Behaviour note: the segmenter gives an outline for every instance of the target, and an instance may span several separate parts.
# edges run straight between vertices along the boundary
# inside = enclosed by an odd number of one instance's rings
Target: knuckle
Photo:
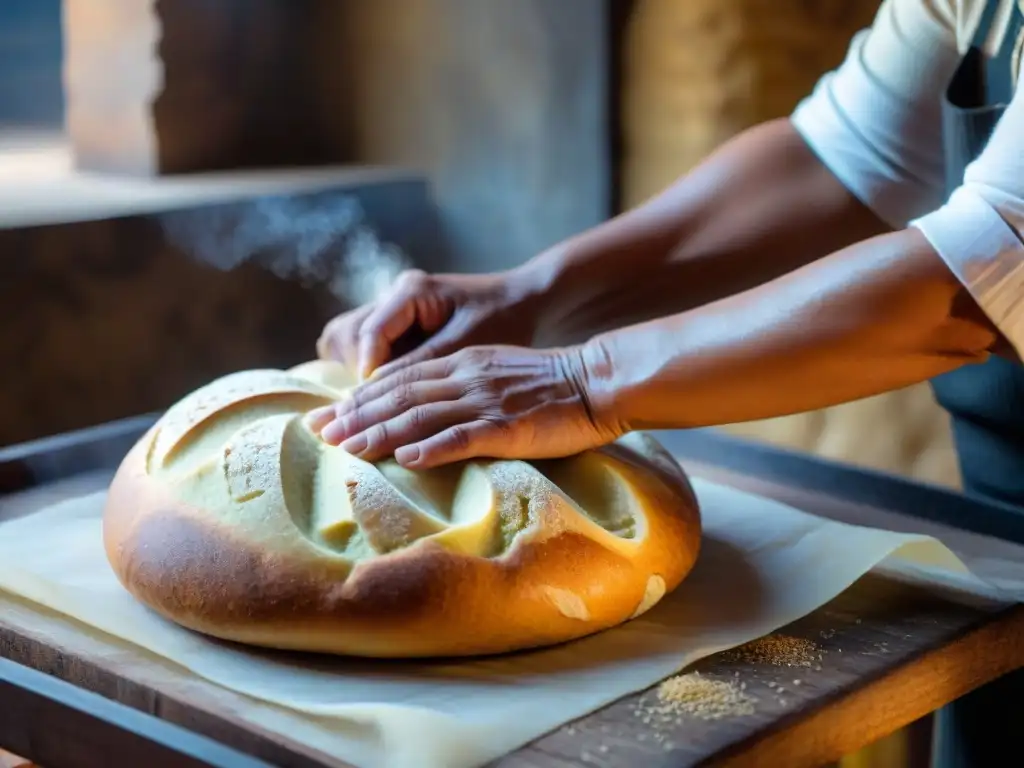
[[[494,414],[484,418],[483,422],[487,431],[494,431],[503,435],[509,435],[513,430],[511,420],[507,417],[500,415]]]
[[[466,427],[456,425],[449,430],[448,441],[453,447],[461,450],[468,448],[471,442],[471,435]]]
[[[358,389],[352,392],[348,401],[342,403],[339,407],[344,409],[344,412],[351,416],[355,422],[365,422],[368,416],[367,410],[376,398],[375,393],[371,391]]]
[[[410,407],[414,402],[414,396],[411,385],[407,382],[394,387],[389,394],[390,405],[396,410],[403,411]]]
[[[498,397],[495,392],[494,384],[486,379],[478,377],[473,377],[463,381],[461,389],[462,395],[479,405],[490,407]]]
[[[386,322],[387,318],[378,309],[359,326],[358,330],[355,334],[360,341],[371,341],[380,335]]]
[[[489,407],[493,405],[496,398],[492,385],[488,382],[484,380],[475,379],[465,383],[463,387],[463,395],[471,399],[477,404]]]
[[[485,349],[478,347],[464,347],[456,352],[453,356],[457,370],[463,372],[477,371],[486,369],[490,356]]]
[[[415,269],[408,269],[401,272],[395,284],[397,290],[402,290],[411,292],[415,292],[420,288],[425,287],[429,280],[428,276],[423,270]]]
[[[350,326],[358,320],[362,313],[362,308],[358,308],[334,316],[326,325],[326,332],[331,333],[338,332]]]
[[[324,330],[324,335],[338,336],[349,335],[353,334],[357,328],[361,325],[367,315],[367,307],[363,307],[338,315],[328,322]]]
[[[346,415],[340,417],[341,425],[344,431],[348,434],[354,434],[364,428],[364,420],[359,412]]]
[[[337,346],[345,334],[346,328],[346,324],[343,317],[337,317],[326,324],[317,342],[318,352],[322,357],[333,351],[332,347]]]
[[[448,355],[443,360],[443,374],[445,378],[449,378],[455,375],[460,370],[461,351],[455,351]]]
[[[343,317],[335,317],[326,324],[321,335],[324,339],[332,337],[338,334],[341,330],[343,326]]]
[[[412,430],[417,431],[425,427],[427,420],[427,415],[425,407],[419,406],[410,410],[407,414],[407,424]]]
[[[367,432],[367,443],[370,449],[377,449],[387,444],[390,437],[390,430],[386,423],[381,423],[376,425]]]
[[[418,382],[422,377],[422,372],[417,365],[410,365],[400,369],[391,376],[392,381],[396,388],[407,390],[410,398],[413,396],[412,385]]]
[[[467,393],[472,393],[485,397],[488,403],[498,405],[504,401],[507,393],[507,389],[504,382],[495,377],[487,375],[481,372],[476,372],[472,377],[465,382],[465,389]]]

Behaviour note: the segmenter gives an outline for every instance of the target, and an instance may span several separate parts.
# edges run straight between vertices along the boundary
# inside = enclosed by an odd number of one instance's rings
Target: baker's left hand
[[[470,458],[538,459],[563,457],[612,442],[623,433],[608,417],[595,413],[587,391],[587,378],[581,355],[574,349],[538,350],[508,346],[468,347],[449,356],[418,363],[358,386],[347,399],[309,414],[309,425],[327,444],[340,445],[344,450],[369,462],[393,455],[399,464],[411,469],[424,469]]]

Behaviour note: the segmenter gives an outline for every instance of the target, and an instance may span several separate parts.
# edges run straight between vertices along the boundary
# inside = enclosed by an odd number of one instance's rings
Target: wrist
[[[545,309],[552,303],[552,296],[561,282],[566,267],[563,245],[558,245],[539,254],[525,262],[509,270],[505,274],[510,290],[523,301]]]
[[[564,302],[559,298],[559,288],[562,283],[566,267],[562,246],[557,246],[503,273],[503,281],[508,305],[515,308],[524,323],[529,322],[533,327],[533,343],[537,346],[559,346],[558,333],[554,329],[558,321],[556,315]]]
[[[599,336],[583,344],[567,348],[565,354],[568,370],[577,387],[592,422],[601,433],[610,435],[614,440],[632,430],[622,411],[616,362],[613,357],[611,349],[603,337]]]

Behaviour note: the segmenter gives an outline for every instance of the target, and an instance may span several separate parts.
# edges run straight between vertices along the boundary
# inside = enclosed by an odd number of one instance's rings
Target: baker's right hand
[[[403,272],[390,289],[375,301],[336,317],[327,324],[316,346],[320,358],[337,360],[356,370],[361,381],[374,374],[384,375],[413,364],[450,354],[466,346],[485,344],[531,345],[536,327],[534,292],[513,272],[476,275],[447,274],[430,275],[418,270]],[[410,338],[423,340],[411,350],[404,349]]]

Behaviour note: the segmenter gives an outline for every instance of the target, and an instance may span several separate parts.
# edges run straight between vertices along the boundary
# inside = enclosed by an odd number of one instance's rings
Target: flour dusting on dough
[[[644,595],[639,605],[630,618],[634,619],[644,614],[656,605],[664,596],[666,592],[666,584],[663,578],[658,575],[652,575],[647,582]]]
[[[544,586],[544,591],[547,597],[563,616],[577,620],[586,621],[590,619],[589,610],[581,597],[570,590],[549,586]]]

